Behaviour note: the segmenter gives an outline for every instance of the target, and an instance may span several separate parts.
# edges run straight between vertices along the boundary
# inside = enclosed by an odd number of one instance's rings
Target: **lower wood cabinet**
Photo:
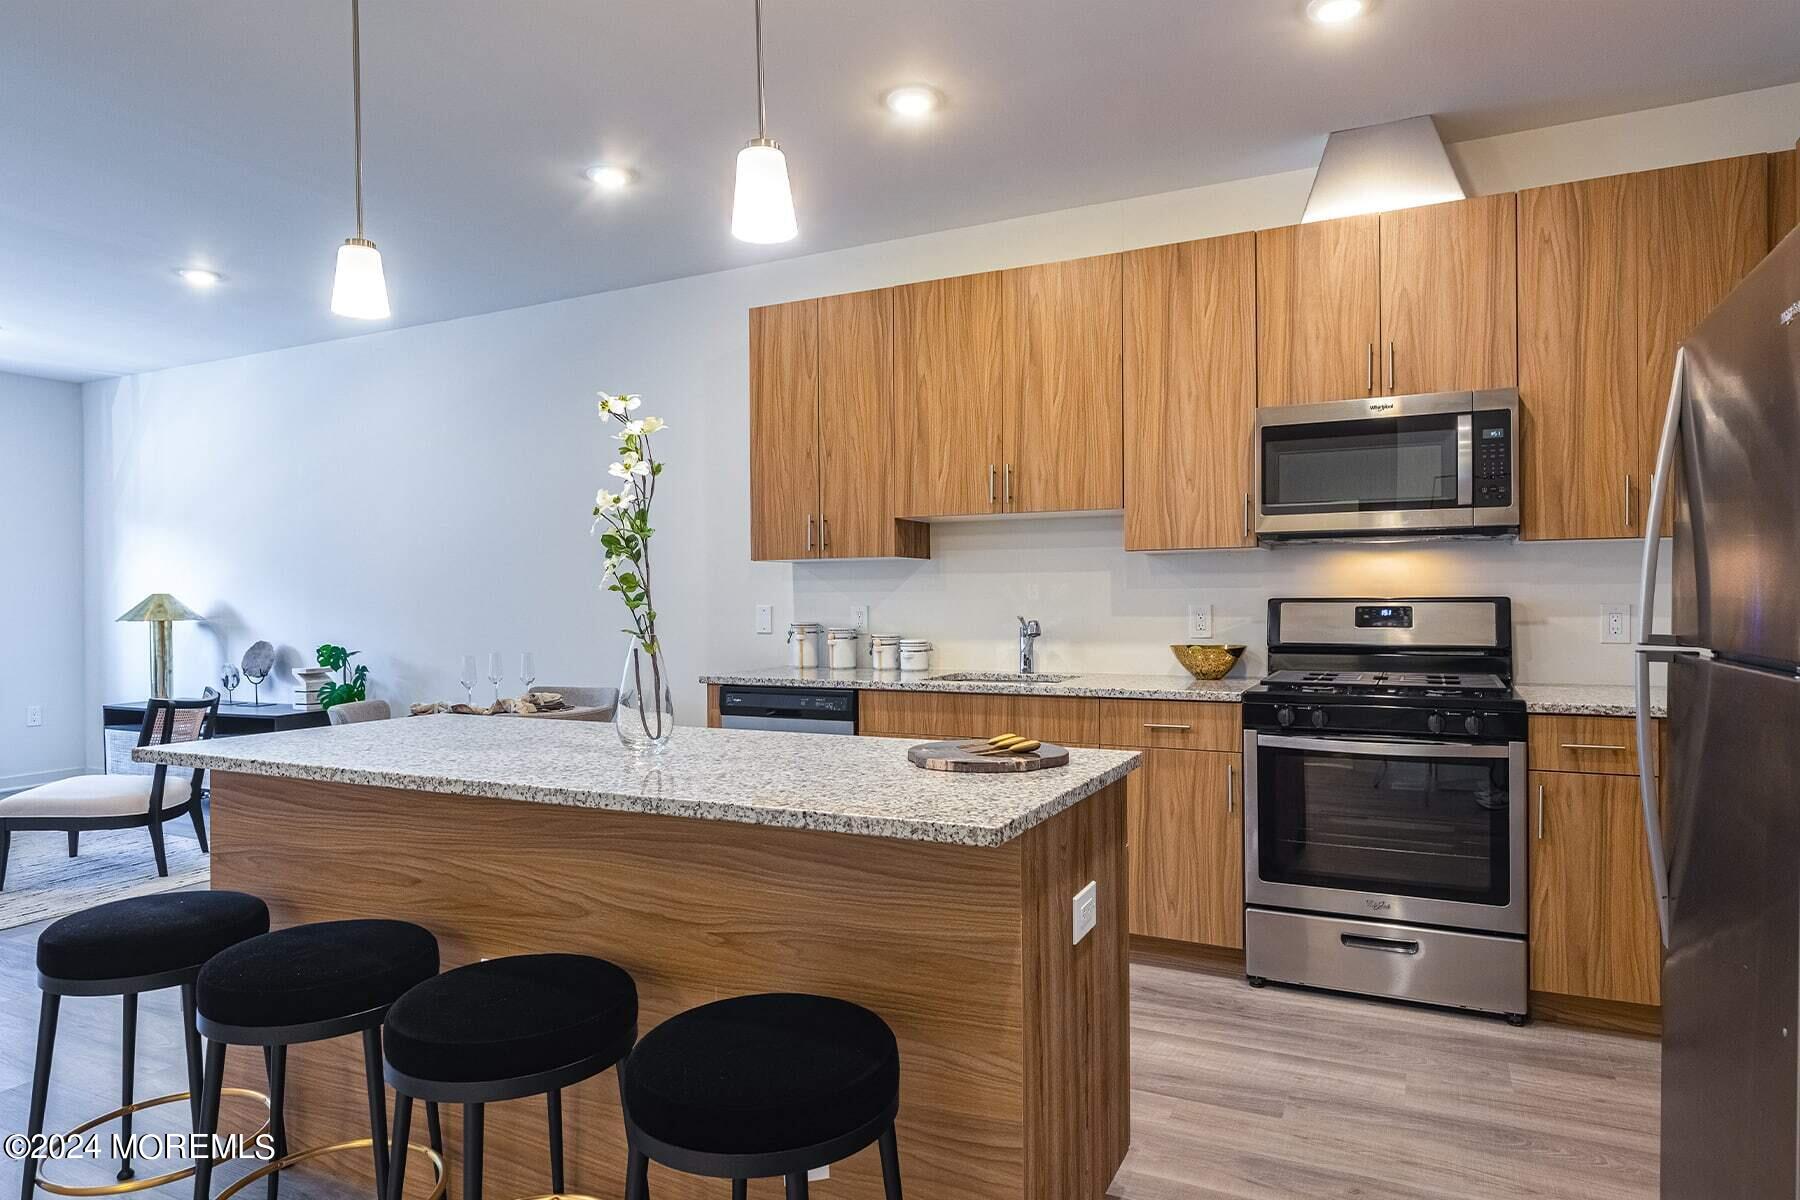
[[[1243,856],[1241,756],[1222,752],[1145,749],[1143,767],[1127,776],[1129,896],[1129,930],[1130,934],[1232,949],[1243,946]]]
[[[862,735],[942,739],[962,737],[988,737],[1007,731],[1063,745],[1096,745],[1098,701],[1092,699],[994,694],[886,691],[869,690],[859,696],[858,731]]]

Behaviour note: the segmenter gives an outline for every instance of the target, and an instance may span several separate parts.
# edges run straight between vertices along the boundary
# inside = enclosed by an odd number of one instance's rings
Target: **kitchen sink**
[[[931,682],[967,682],[1023,684],[1052,684],[1062,682],[1075,676],[1064,674],[1037,673],[1029,674],[1002,672],[961,672],[929,676]]]

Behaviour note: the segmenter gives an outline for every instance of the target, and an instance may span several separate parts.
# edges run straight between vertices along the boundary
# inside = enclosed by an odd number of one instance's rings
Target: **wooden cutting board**
[[[963,748],[975,739],[962,738],[953,740],[923,743],[909,748],[907,757],[914,765],[931,770],[976,773],[1017,773],[1066,766],[1071,758],[1066,747],[1048,743],[1042,744],[1038,750],[1024,754],[981,755]]]

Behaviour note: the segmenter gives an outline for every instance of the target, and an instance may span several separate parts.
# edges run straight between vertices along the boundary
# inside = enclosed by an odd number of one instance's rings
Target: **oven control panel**
[[[1245,696],[1244,725],[1250,728],[1297,734],[1379,734],[1482,742],[1523,740],[1527,730],[1523,704],[1495,704],[1491,699],[1438,697],[1425,704],[1353,701],[1339,697],[1312,704],[1298,698]]]
[[[1506,507],[1513,503],[1512,454],[1512,413],[1502,409],[1476,411],[1473,416],[1473,502],[1478,507]]]

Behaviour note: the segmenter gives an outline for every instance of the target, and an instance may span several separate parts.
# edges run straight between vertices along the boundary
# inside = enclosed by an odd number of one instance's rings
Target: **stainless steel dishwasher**
[[[856,734],[857,692],[851,689],[827,688],[800,688],[721,685],[719,700],[722,727],[727,728],[851,735]]]

